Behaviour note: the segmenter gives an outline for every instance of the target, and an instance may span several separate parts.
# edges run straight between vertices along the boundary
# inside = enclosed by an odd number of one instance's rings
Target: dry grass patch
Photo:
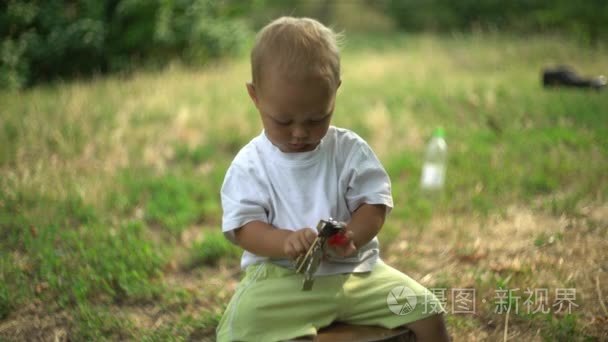
[[[529,297],[523,292],[527,289],[548,289],[549,305],[554,304],[557,289],[576,288],[576,300],[572,312],[580,317],[580,333],[603,338],[608,337],[604,328],[608,314],[599,303],[608,303],[608,293],[603,289],[608,283],[608,264],[606,264],[605,251],[608,247],[608,217],[606,204],[583,206],[578,217],[560,216],[556,217],[540,211],[518,206],[511,206],[503,213],[487,217],[465,216],[444,216],[435,218],[418,233],[406,229],[400,236],[400,242],[394,243],[385,254],[387,261],[419,280],[428,287],[455,289],[475,288],[477,301],[475,314],[455,318],[451,330],[457,340],[494,340],[503,338],[505,315],[496,313],[497,296],[496,291],[499,287],[519,290],[513,294],[519,297],[519,311],[522,315],[511,314],[511,322],[508,329],[509,336],[527,340],[538,340],[552,328],[523,315],[526,311],[524,301]],[[563,312],[559,313],[556,306],[551,311],[557,317],[563,317]],[[452,298],[448,296],[448,313],[452,304]],[[461,322],[476,321],[472,327]],[[416,259],[416,264],[409,263],[407,259]]]

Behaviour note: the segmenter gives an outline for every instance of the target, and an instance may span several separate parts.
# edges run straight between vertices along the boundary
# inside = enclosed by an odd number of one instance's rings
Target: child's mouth
[[[289,148],[295,151],[297,151],[306,150],[309,146],[309,144],[299,143],[295,144],[291,143],[289,143]]]

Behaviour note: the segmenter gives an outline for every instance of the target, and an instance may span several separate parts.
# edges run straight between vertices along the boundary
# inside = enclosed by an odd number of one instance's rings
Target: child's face
[[[272,143],[285,153],[304,152],[314,150],[327,132],[330,123],[334,108],[337,87],[331,86],[319,78],[310,78],[302,81],[290,82],[281,77],[277,72],[269,71],[261,86],[257,87],[250,83],[247,84],[249,94],[259,111],[261,116],[266,135]]]

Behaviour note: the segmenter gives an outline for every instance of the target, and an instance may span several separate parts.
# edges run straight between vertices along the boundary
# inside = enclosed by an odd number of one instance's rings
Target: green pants
[[[316,277],[312,291],[301,291],[303,276],[289,269],[268,263],[249,266],[243,279],[238,286],[217,328],[217,341],[280,341],[306,335],[316,335],[317,329],[327,326],[335,321],[361,325],[377,325],[389,328],[394,328],[444,311],[436,297],[424,287],[401,272],[379,261],[371,272],[333,275]]]

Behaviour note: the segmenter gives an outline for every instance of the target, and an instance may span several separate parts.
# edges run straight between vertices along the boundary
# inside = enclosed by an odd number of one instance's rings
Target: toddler
[[[264,130],[239,151],[227,171],[221,192],[223,212],[222,229],[227,238],[244,249],[240,266],[246,271],[217,328],[217,341],[279,341],[317,334],[317,330],[335,321],[363,325],[376,325],[393,328],[405,325],[415,333],[418,341],[440,341],[448,339],[442,316],[443,309],[435,296],[411,278],[386,264],[380,259],[377,235],[393,205],[390,180],[382,165],[368,144],[352,131],[330,125],[340,84],[340,59],[335,33],[314,19],[283,17],[270,23],[258,33],[251,55],[252,81],[246,85],[250,97],[259,112]],[[345,243],[328,247],[331,251],[318,268],[312,290],[302,291],[303,276],[295,272],[293,260],[308,250],[318,233],[314,228],[321,219],[330,219],[346,223]],[[386,298],[406,294],[409,306],[400,307]]]

